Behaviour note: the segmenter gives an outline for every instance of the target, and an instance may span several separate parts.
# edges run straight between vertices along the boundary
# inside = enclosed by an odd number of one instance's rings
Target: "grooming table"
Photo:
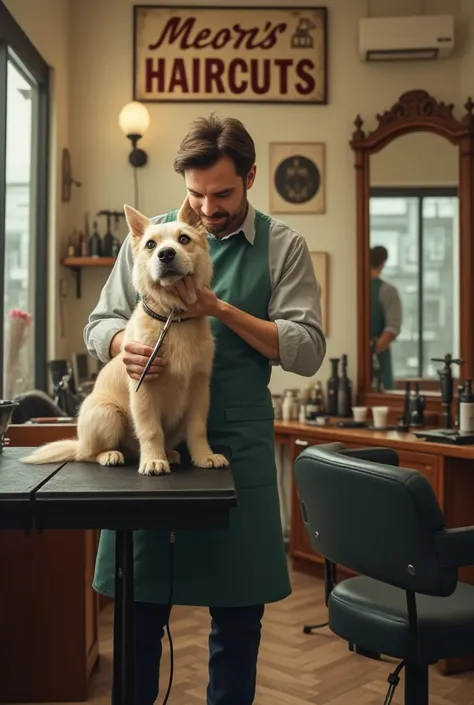
[[[33,497],[36,490],[56,471],[60,464],[51,464],[39,466],[27,466],[20,462],[20,458],[32,452],[32,447],[16,447],[12,448],[5,448],[0,454],[0,529],[7,530],[22,530],[29,531],[34,527],[33,510]]]
[[[86,463],[70,462],[54,468],[40,486],[36,485],[33,492],[34,527],[39,530],[56,529],[116,529],[114,631],[114,659],[113,674],[116,699],[113,705],[134,705],[134,621],[133,530],[144,529],[181,529],[225,528],[229,522],[229,513],[237,498],[231,468],[201,469],[188,466],[173,466],[171,474],[163,476],[140,476],[136,464],[109,468]],[[22,466],[30,479],[39,466]],[[6,459],[11,451],[5,451],[0,466]],[[224,448],[214,450],[230,457]]]

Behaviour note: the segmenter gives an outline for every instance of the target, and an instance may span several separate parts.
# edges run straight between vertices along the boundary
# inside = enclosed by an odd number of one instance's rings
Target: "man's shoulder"
[[[276,241],[283,246],[289,247],[296,244],[306,243],[304,237],[296,230],[286,223],[269,215],[257,211],[257,214],[269,221],[269,233],[272,241]]]
[[[380,288],[380,295],[385,298],[389,298],[398,297],[398,291],[395,285],[383,279],[382,278]]]

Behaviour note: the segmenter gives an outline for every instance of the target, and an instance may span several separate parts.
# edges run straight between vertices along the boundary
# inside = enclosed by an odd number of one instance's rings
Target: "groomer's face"
[[[245,180],[236,173],[234,162],[229,157],[222,157],[217,163],[207,169],[186,169],[184,176],[191,208],[199,215],[206,230],[217,236],[223,236],[232,232],[239,227],[245,218],[247,210],[247,190],[254,184],[256,169],[254,165]]]

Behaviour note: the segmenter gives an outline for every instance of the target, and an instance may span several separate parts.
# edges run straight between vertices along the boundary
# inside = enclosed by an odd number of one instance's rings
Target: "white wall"
[[[258,178],[250,194],[254,206],[268,211],[268,144],[273,141],[324,141],[327,147],[327,214],[320,216],[287,216],[286,221],[305,236],[311,249],[331,254],[330,327],[327,357],[349,354],[349,373],[356,377],[356,293],[355,180],[352,151],[349,146],[356,114],[363,116],[365,130],[376,126],[376,114],[389,108],[404,91],[422,88],[433,94],[437,99],[455,103],[457,116],[463,112],[462,107],[470,90],[474,53],[472,44],[467,47],[469,26],[474,18],[472,0],[425,0],[425,12],[454,14],[457,19],[456,55],[448,61],[370,65],[360,63],[357,54],[358,19],[367,14],[367,0],[326,0],[329,11],[329,104],[325,106],[292,106],[181,104],[168,105],[150,104],[151,126],[141,144],[149,155],[149,163],[140,173],[140,207],[149,216],[161,213],[179,205],[184,197],[183,182],[172,171],[172,160],[187,125],[196,116],[215,110],[220,115],[231,114],[243,120],[256,141],[258,160]],[[81,189],[74,190],[67,233],[82,225],[84,211],[94,212],[101,208],[121,209],[124,203],[133,201],[133,174],[127,160],[130,145],[119,129],[117,118],[121,107],[132,99],[132,65],[133,51],[132,0],[82,0],[71,3],[70,33],[69,131],[74,173],[83,184]],[[95,269],[84,274],[83,283],[87,290],[80,301],[75,300],[74,280],[67,270],[62,274],[68,282],[67,340],[70,351],[83,348],[82,330],[108,273]],[[39,32],[38,49],[50,52],[57,38],[48,47],[49,36],[64,33],[66,25],[52,14],[45,23],[28,21],[33,41]],[[414,0],[371,0],[372,15],[413,14],[421,12],[422,4]],[[271,388],[278,390],[286,386],[299,386],[306,382],[276,369]],[[37,0],[9,0],[9,6],[39,6]],[[327,362],[319,376],[324,379],[328,376],[329,367]],[[231,0],[230,5],[248,5],[248,0]],[[313,6],[313,1],[299,0],[298,5]],[[262,0],[258,5],[273,6],[272,0]],[[58,52],[59,62],[66,55]],[[200,0],[186,4],[203,4]],[[222,6],[222,2],[207,3]]]

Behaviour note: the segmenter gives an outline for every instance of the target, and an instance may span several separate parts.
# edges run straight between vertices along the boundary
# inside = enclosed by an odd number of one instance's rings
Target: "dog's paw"
[[[168,460],[158,459],[152,460],[146,460],[141,462],[139,468],[139,474],[146,475],[161,475],[170,473],[170,466]]]
[[[179,452],[173,449],[167,452],[167,458],[170,464],[179,464],[181,461],[181,457]]]
[[[204,456],[193,459],[193,463],[198,467],[204,468],[208,468],[215,467],[213,468],[227,467],[229,464],[228,460],[226,459],[224,455],[211,453]]]
[[[103,466],[111,466],[124,465],[125,463],[124,455],[120,452],[115,450],[105,451],[99,454],[96,459],[97,463]]]

